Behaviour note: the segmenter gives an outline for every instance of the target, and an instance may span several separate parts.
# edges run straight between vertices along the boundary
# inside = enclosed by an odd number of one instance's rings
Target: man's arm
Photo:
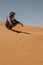
[[[11,22],[10,17],[7,18],[9,23],[10,23],[11,26],[13,26]]]
[[[15,20],[17,23],[22,25],[23,27],[23,24],[15,19]]]
[[[20,21],[20,23],[22,26],[23,28],[23,25]]]

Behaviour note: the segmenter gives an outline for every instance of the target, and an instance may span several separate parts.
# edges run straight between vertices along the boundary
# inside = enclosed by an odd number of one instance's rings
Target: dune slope
[[[18,25],[13,28],[13,31],[7,29],[5,25],[5,23],[1,22],[0,23],[0,65],[43,65],[43,28],[38,27],[26,26],[21,27],[21,25]]]

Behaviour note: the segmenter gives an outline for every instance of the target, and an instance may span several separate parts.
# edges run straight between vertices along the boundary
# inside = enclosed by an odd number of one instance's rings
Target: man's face
[[[15,15],[12,15],[11,18],[14,18]]]

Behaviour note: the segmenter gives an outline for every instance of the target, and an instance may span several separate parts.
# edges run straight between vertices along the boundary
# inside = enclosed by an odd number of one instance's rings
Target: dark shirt
[[[6,19],[6,24],[7,26],[10,25],[10,21],[12,24],[13,25],[20,23],[20,22],[13,18],[12,20],[9,15]]]

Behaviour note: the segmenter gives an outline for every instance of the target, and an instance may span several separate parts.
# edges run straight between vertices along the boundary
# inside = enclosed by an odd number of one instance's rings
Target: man
[[[11,28],[17,25],[17,24],[21,24],[23,27],[23,24],[18,21],[14,18],[15,14],[15,12],[10,12],[8,17],[6,19],[6,27],[9,29],[13,29]]]

